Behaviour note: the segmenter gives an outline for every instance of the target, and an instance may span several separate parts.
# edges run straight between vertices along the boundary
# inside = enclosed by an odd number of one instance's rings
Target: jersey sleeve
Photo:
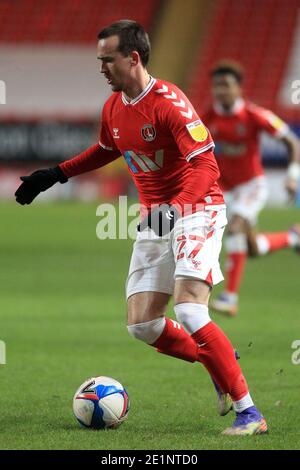
[[[214,147],[214,143],[208,130],[183,92],[176,87],[172,88],[164,84],[161,89],[156,90],[157,93],[161,93],[162,98],[161,117],[163,124],[166,125],[171,132],[178,147],[180,152],[188,162],[194,157]]]
[[[259,130],[262,130],[267,132],[273,136],[277,138],[281,138],[286,136],[290,131],[289,126],[275,114],[271,111],[261,107],[253,105],[252,104],[249,108],[257,126]]]
[[[120,157],[120,152],[114,151],[109,151],[101,146],[97,143],[87,149],[78,155],[59,164],[59,167],[68,178],[82,174],[102,167],[110,163]]]
[[[100,134],[99,145],[106,150],[114,151],[118,150],[116,146],[115,145],[113,138],[109,129],[107,115],[107,109],[105,104],[102,113],[100,128]]]

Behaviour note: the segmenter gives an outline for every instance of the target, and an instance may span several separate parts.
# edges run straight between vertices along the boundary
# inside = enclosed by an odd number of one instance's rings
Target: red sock
[[[214,380],[220,387],[224,393],[229,393],[234,401],[241,400],[248,392],[248,387],[239,365],[236,360],[234,350],[231,344],[223,332],[215,323],[211,322],[206,325],[190,336],[180,324],[166,317],[166,325],[161,335],[152,346],[156,347],[159,352],[191,362],[199,361],[204,365]]]
[[[192,337],[188,334],[180,324],[166,317],[166,324],[164,330],[160,336],[152,346],[156,347],[159,352],[185,360],[190,362],[194,362],[198,360],[198,351],[199,347]]]
[[[224,393],[229,393],[234,401],[238,401],[248,393],[248,387],[239,365],[236,359],[234,350],[230,342],[224,333],[215,323],[211,321],[192,335],[192,338],[199,344],[198,359],[206,368],[214,380],[220,387]]]
[[[234,253],[227,254],[226,269],[226,286],[225,290],[232,293],[237,293],[239,290],[241,280],[243,275],[245,263],[247,258],[246,252],[238,252]]]
[[[277,232],[273,233],[262,233],[257,235],[258,239],[264,239],[265,245],[265,253],[276,251],[278,250],[289,246],[289,236],[288,232]]]

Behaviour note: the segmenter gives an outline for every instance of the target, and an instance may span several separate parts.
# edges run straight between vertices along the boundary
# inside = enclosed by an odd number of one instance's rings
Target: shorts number
[[[205,240],[205,238],[197,235],[190,235],[189,234],[188,239],[196,242],[195,246],[192,250],[188,255],[187,258],[192,259],[194,259],[198,254],[202,248],[204,244]],[[177,261],[181,259],[185,256],[185,252],[183,252],[183,250],[187,242],[187,237],[184,235],[182,235],[177,238],[178,243],[179,242],[180,242],[177,255]]]

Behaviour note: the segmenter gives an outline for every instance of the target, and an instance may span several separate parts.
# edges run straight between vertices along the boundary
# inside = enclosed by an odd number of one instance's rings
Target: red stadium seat
[[[0,4],[0,42],[17,43],[93,43],[100,29],[114,21],[124,18],[133,18],[142,24],[147,30],[151,29],[155,12],[160,0],[148,0],[141,5],[140,0],[112,0],[108,1],[104,0],[66,0],[44,0],[40,3],[33,0],[22,0],[17,2],[8,0],[2,0]]]
[[[285,110],[280,107],[278,97],[282,81],[286,68],[297,19],[297,15],[300,9],[300,0],[290,0],[286,2],[279,0],[219,0],[215,4],[207,29],[204,43],[200,46],[195,68],[192,72],[188,88],[188,94],[200,112],[207,106],[211,98],[208,92],[209,86],[209,71],[215,63],[222,59],[230,59],[238,61],[243,64],[246,74],[244,86],[246,95],[259,104],[273,109],[281,114],[285,114]]]

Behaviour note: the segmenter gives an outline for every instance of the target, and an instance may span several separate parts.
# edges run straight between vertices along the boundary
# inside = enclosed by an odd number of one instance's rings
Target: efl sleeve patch
[[[272,113],[269,113],[268,118],[269,122],[273,128],[277,130],[278,131],[280,131],[286,127],[286,126],[285,122],[280,119],[279,117]]]
[[[189,133],[193,139],[197,142],[202,142],[206,140],[208,136],[208,132],[201,120],[197,120],[193,122],[186,125],[187,128]]]

